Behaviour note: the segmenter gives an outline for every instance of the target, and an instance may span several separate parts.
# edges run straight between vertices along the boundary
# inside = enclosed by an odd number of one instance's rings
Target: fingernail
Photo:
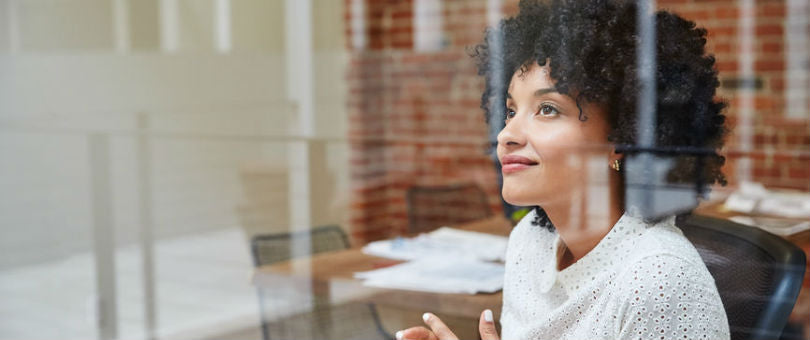
[[[484,320],[487,322],[493,322],[493,314],[491,310],[490,309],[486,309],[484,312]]]
[[[428,313],[424,313],[422,316],[422,318],[424,322],[428,322],[428,321],[430,318],[430,314]]]
[[[395,336],[397,340],[402,340],[403,335],[403,331],[402,330],[395,332]]]

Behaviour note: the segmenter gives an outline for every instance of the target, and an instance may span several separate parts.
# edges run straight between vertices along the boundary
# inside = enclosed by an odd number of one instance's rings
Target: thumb
[[[495,326],[493,314],[490,309],[487,309],[482,312],[479,323],[479,331],[481,340],[498,340],[500,339]]]

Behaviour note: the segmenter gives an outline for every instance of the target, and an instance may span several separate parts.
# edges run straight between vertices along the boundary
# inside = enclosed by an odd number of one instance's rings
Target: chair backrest
[[[731,221],[695,215],[686,215],[678,217],[677,224],[687,238],[694,244],[715,281],[729,321],[732,340],[739,339],[778,339],[786,323],[796,301],[801,286],[806,264],[806,258],[803,251],[786,240],[757,228],[738,224]]]
[[[485,218],[493,215],[486,195],[476,184],[462,184],[458,185],[438,186],[415,186],[410,188],[407,193],[407,199],[409,226],[409,232],[413,233],[426,232],[445,225],[452,225]]]
[[[374,305],[366,303],[347,303],[333,306],[328,296],[310,296],[312,292],[300,290],[293,281],[287,285],[275,286],[268,289],[259,287],[257,291],[260,307],[263,340],[282,339],[371,339],[392,340],[391,336],[385,332]],[[309,233],[312,254],[345,249],[349,248],[348,237],[339,226],[332,225],[315,228],[301,233],[284,233],[253,236],[251,243],[254,265],[260,266],[288,260],[293,257],[293,239],[298,236],[304,236]],[[291,310],[290,304],[311,304],[310,308],[280,318],[276,315]]]
[[[254,265],[258,266],[265,265],[288,260],[292,258],[293,251],[292,246],[292,239],[298,236],[304,236],[307,232],[310,234],[311,254],[350,248],[347,236],[339,226],[332,225],[313,228],[309,231],[298,233],[285,233],[257,235],[252,238],[251,243]]]

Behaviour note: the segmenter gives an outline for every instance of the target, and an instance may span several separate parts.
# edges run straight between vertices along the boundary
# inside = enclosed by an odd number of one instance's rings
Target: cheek
[[[504,176],[502,194],[505,201],[511,204],[519,206],[529,206],[540,205],[567,197],[569,193],[574,191],[581,176],[578,157],[573,157],[562,152],[555,152],[548,157],[543,157],[542,163],[523,172]]]
[[[580,165],[576,157],[560,156],[560,162],[552,161],[539,165],[534,168],[518,174],[514,174],[504,177],[503,182],[502,194],[505,201],[511,204],[519,206],[530,206],[539,205],[566,198],[581,185],[582,174]]]
[[[583,174],[583,159],[571,150],[556,149],[558,150],[551,150],[546,158],[542,168],[542,178],[538,182],[544,187],[543,191],[549,191],[562,196],[567,192],[573,191],[577,187],[582,184]]]
[[[538,158],[539,165],[529,171],[518,175],[508,176],[504,178],[502,194],[505,200],[509,203],[521,206],[538,205],[555,200],[567,197],[584,183],[587,175],[584,170],[586,153],[582,145],[582,136],[570,131],[557,131],[559,132],[538,133],[528,142]]]
[[[538,156],[542,164],[546,166],[559,166],[566,165],[571,155],[578,153],[583,140],[581,135],[569,129],[552,129],[544,131],[538,131],[529,141],[532,148]]]

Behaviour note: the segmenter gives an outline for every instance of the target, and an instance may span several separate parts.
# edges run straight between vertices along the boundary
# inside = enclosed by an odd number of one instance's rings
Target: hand
[[[423,319],[430,329],[419,326],[400,331],[396,333],[397,340],[458,340],[458,338],[436,315],[429,313],[424,313]],[[487,309],[481,313],[479,324],[479,332],[482,340],[499,340],[499,336],[496,329],[493,316],[491,310]]]

